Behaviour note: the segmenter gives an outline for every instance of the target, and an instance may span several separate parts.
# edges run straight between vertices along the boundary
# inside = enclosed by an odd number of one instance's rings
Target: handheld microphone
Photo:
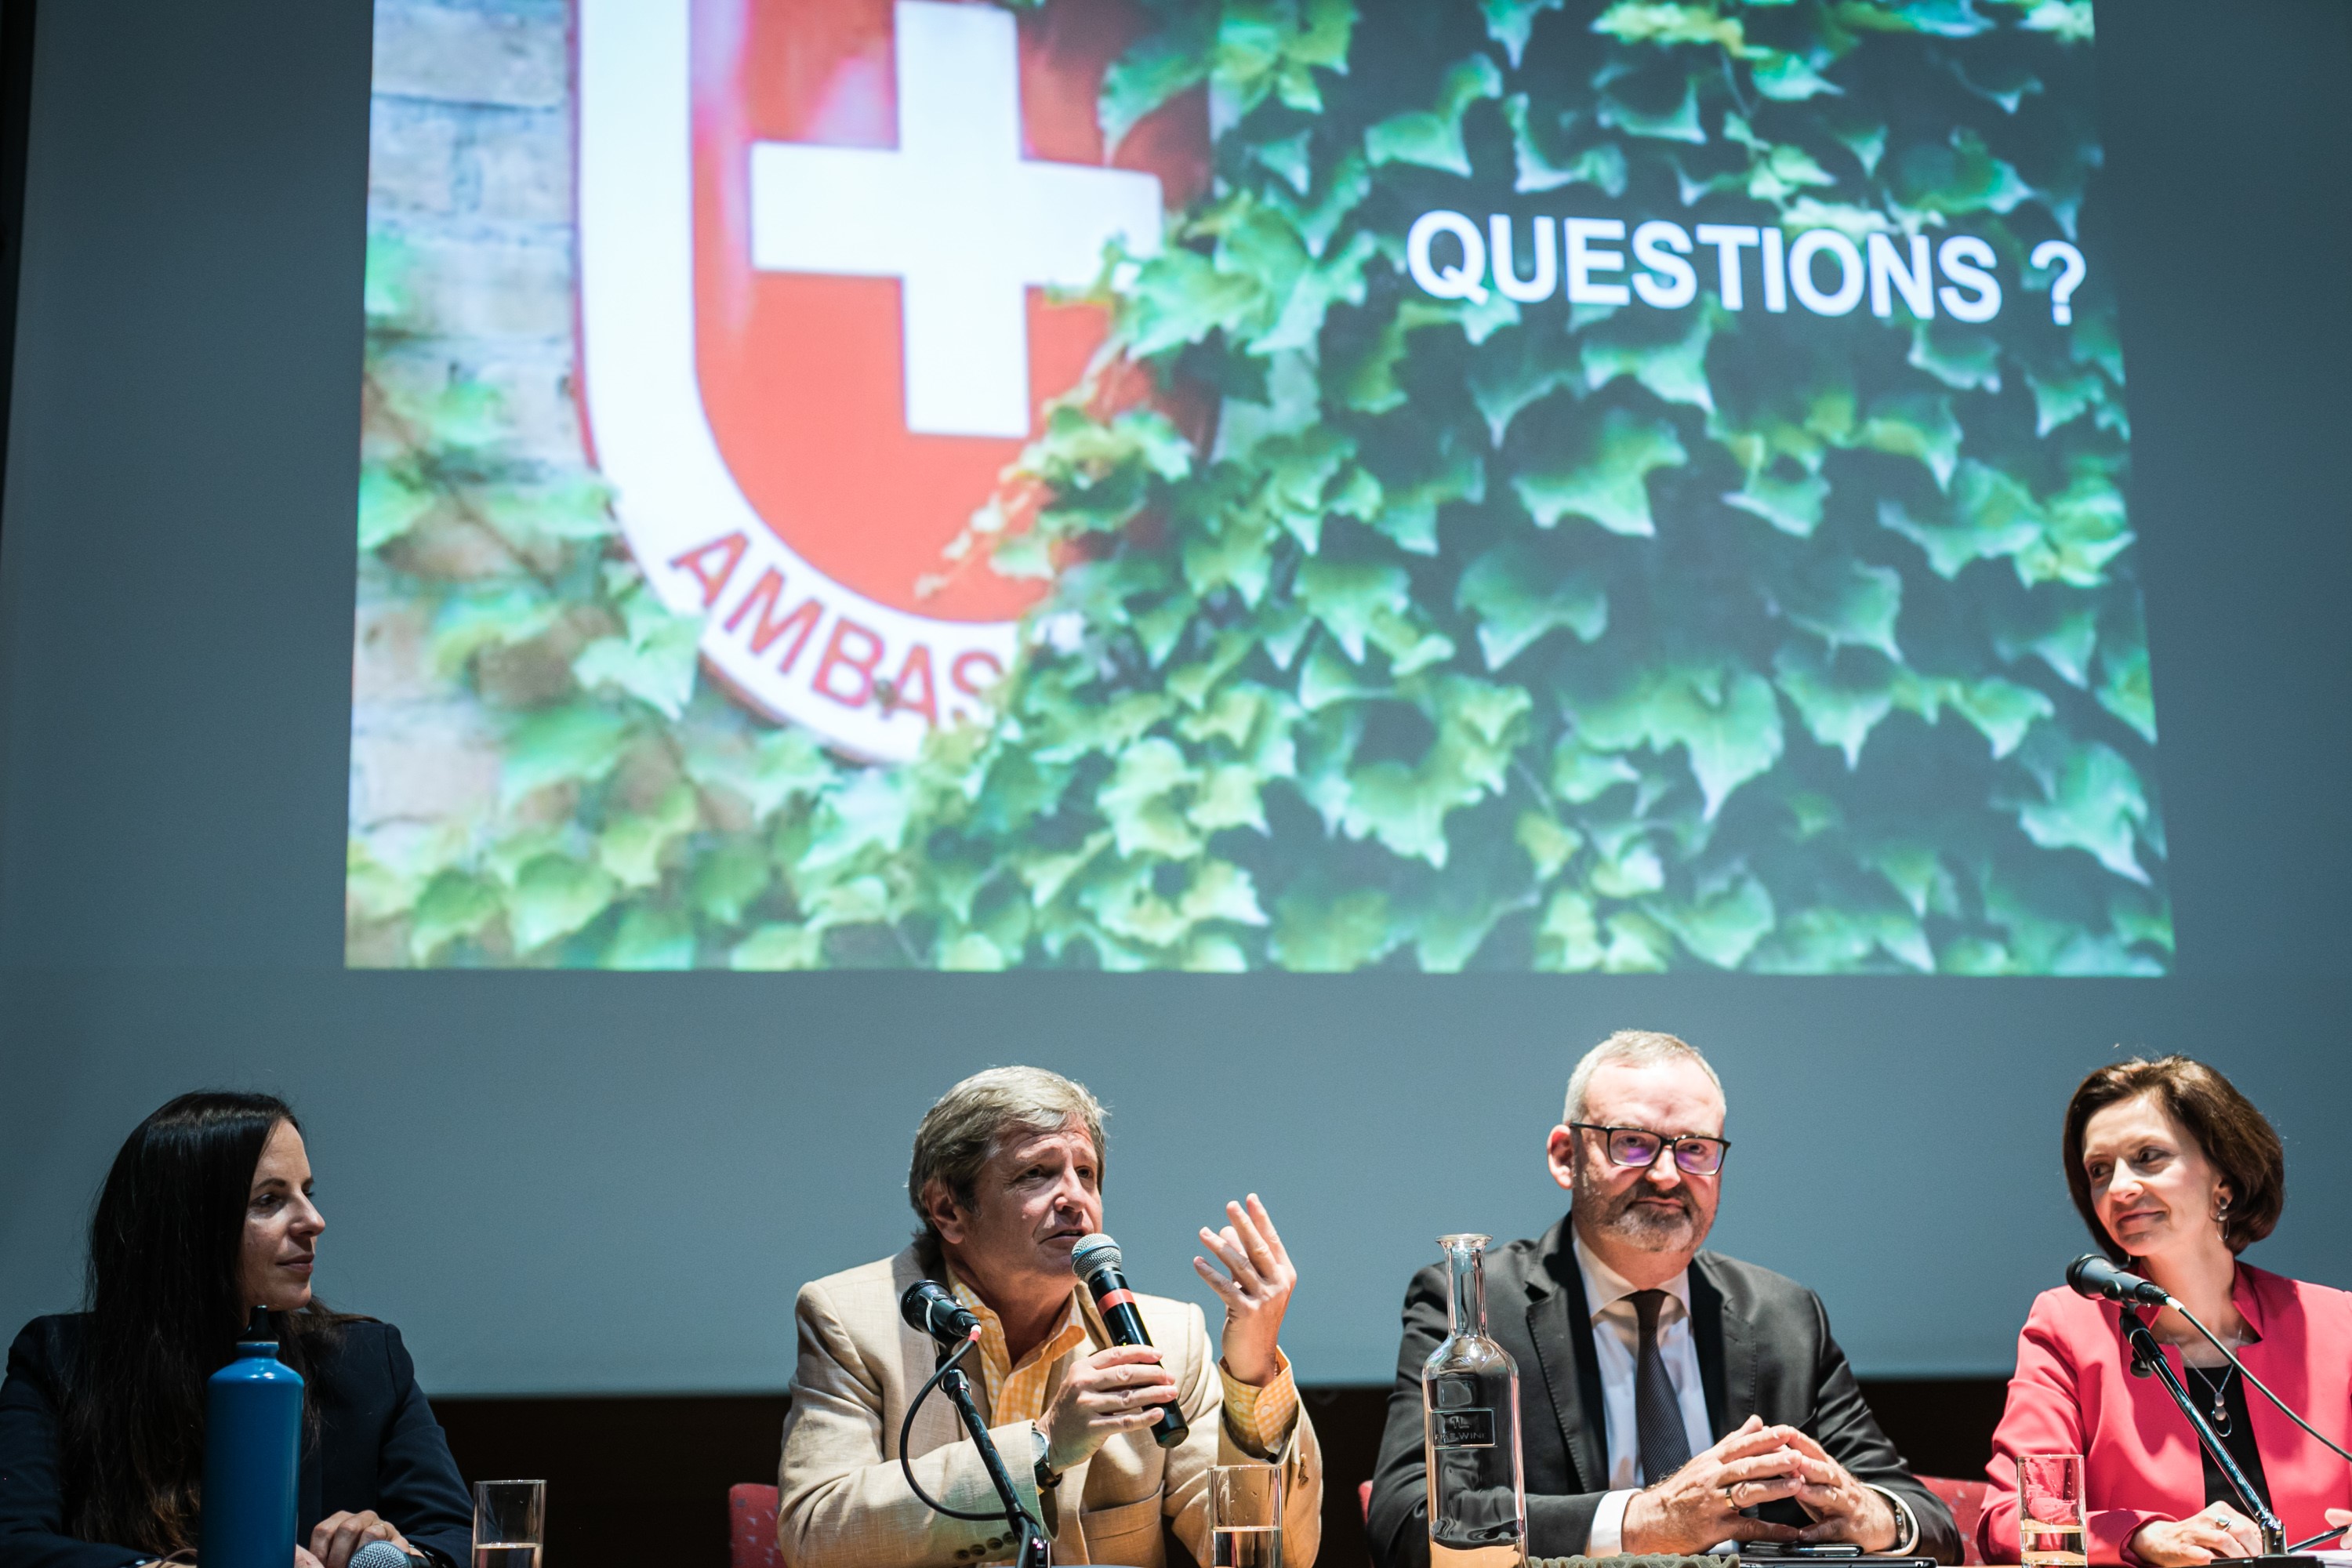
[[[1149,1346],[1152,1343],[1135,1305],[1135,1297],[1122,1273],[1123,1254],[1113,1239],[1104,1233],[1091,1233],[1079,1240],[1072,1254],[1072,1267],[1089,1289],[1107,1330],[1116,1344]],[[1157,1445],[1165,1450],[1183,1441],[1190,1430],[1179,1406],[1171,1401],[1160,1406],[1150,1430]]]
[[[414,1568],[415,1561],[389,1542],[378,1540],[364,1543],[353,1552],[350,1561],[352,1568]]]
[[[961,1305],[947,1289],[931,1279],[918,1279],[902,1293],[899,1305],[902,1317],[908,1324],[947,1347],[959,1345],[978,1337],[982,1328],[976,1316]]]
[[[2086,1253],[2066,1268],[2065,1281],[2075,1292],[2087,1298],[2096,1298],[2162,1308],[2172,1304],[2171,1296],[2156,1283],[2123,1269],[2100,1255]]]

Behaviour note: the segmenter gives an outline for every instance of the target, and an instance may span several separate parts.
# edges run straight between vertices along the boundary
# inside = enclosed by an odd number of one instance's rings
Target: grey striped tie
[[[1639,1331],[1635,1389],[1635,1408],[1639,1458],[1644,1483],[1656,1483],[1688,1461],[1690,1451],[1679,1402],[1658,1353],[1657,1331],[1660,1310],[1668,1293],[1654,1289],[1633,1293],[1629,1299],[1636,1310]]]

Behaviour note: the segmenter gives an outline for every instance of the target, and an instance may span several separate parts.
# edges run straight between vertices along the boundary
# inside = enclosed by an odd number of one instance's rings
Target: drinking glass
[[[2083,1458],[2074,1454],[2027,1454],[2018,1458],[2019,1524],[2021,1563],[2031,1568],[2085,1568],[2084,1507]]]
[[[475,1484],[472,1568],[538,1568],[543,1542],[543,1521],[546,1482],[542,1479],[483,1480]]]
[[[1270,1463],[1213,1467],[1209,1476],[1210,1510],[1213,1533],[1213,1568],[1281,1568],[1281,1524],[1283,1514],[1283,1479],[1280,1468]]]

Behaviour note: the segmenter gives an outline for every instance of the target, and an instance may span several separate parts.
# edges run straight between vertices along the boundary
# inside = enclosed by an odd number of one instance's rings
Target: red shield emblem
[[[976,0],[578,0],[581,359],[588,433],[633,548],[666,603],[707,616],[702,654],[729,686],[770,716],[805,723],[848,750],[884,759],[912,756],[931,727],[985,714],[985,694],[1013,658],[1018,619],[1041,589],[945,556],[1036,429],[1040,406],[1076,384],[1108,331],[1101,307],[1051,297],[1094,282],[1109,243],[1143,255],[1158,247],[1164,214],[1202,190],[1208,166],[1205,110],[1197,97],[1162,110],[1108,149],[1096,116],[1105,70],[1144,27],[1127,0],[1059,0],[1023,13]]]

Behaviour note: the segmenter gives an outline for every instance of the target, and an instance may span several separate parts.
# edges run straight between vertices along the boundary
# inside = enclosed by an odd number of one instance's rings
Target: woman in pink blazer
[[[2268,1121],[2217,1071],[2187,1058],[2120,1062],[2090,1074],[2073,1096],[2063,1127],[2064,1166],[2075,1204],[2105,1254],[2159,1284],[2236,1351],[2245,1366],[2334,1441],[2352,1448],[2352,1294],[2282,1277],[2238,1261],[2238,1253],[2272,1232],[2284,1204],[2284,1152]],[[1986,1563],[2020,1561],[2015,1459],[2025,1453],[2084,1455],[2090,1561],[2174,1568],[2261,1552],[2260,1534],[2158,1379],[2133,1376],[2116,1304],[2054,1289],[2037,1297],[2023,1331],[1989,1472],[1990,1485],[1977,1539]],[[2352,1522],[2352,1466],[2307,1436],[2241,1378],[2177,1311],[2165,1308],[2151,1321],[2167,1358],[2294,1540]]]

